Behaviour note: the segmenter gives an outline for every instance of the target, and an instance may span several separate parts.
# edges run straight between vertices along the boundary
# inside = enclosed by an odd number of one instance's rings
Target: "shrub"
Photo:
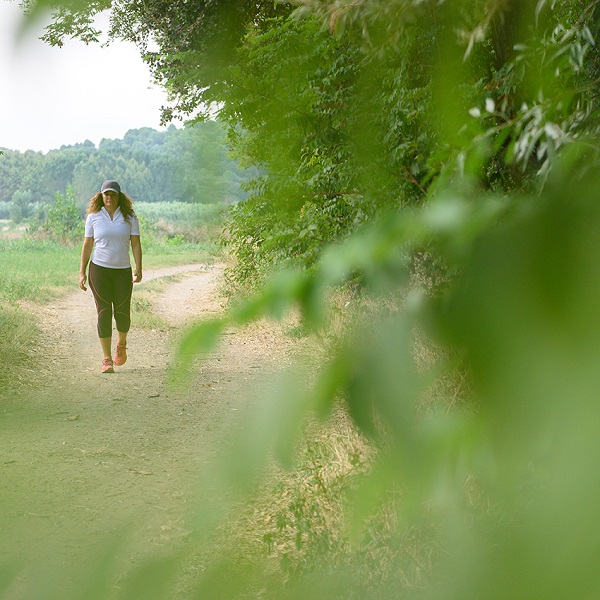
[[[64,195],[57,192],[54,205],[48,208],[46,219],[39,224],[32,226],[28,232],[32,235],[36,235],[60,242],[61,244],[68,245],[79,243],[83,236],[84,230],[84,224],[82,219],[74,197],[74,191],[72,186],[68,186]]]

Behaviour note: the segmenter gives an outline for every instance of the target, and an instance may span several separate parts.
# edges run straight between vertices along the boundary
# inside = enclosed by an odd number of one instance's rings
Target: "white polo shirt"
[[[137,217],[132,215],[130,224],[125,220],[119,207],[115,210],[113,220],[104,206],[99,212],[88,214],[85,225],[85,238],[94,238],[94,247],[92,262],[99,266],[118,269],[122,269],[131,267],[129,252],[130,244],[130,236],[140,236],[139,223]]]

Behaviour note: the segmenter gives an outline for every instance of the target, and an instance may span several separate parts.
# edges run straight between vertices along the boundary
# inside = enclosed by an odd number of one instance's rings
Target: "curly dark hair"
[[[118,205],[125,220],[130,223],[131,218],[134,214],[133,202],[129,196],[122,192],[119,192],[119,196]],[[104,205],[102,197],[102,192],[99,192],[91,198],[88,206],[87,215],[98,212],[101,210]]]

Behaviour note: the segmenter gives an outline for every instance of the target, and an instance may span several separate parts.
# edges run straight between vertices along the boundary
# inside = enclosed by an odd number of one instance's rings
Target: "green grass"
[[[21,300],[44,301],[54,299],[67,290],[76,286],[78,281],[79,261],[80,249],[61,246],[55,243],[25,239],[20,240],[0,241],[0,297],[12,302]]]
[[[171,243],[155,244],[147,243],[146,245],[142,239],[144,258],[144,270],[185,264],[206,263],[211,263],[219,258],[219,253],[214,244]]]
[[[0,298],[13,303],[20,300],[43,302],[56,299],[68,291],[77,288],[79,277],[80,247],[66,247],[54,242],[25,239],[15,240],[0,240]],[[207,244],[179,243],[181,244],[149,244],[144,247],[144,270],[183,264],[213,262],[215,255],[214,248]]]
[[[29,353],[29,349],[36,338],[38,332],[35,324],[29,315],[24,311],[18,308],[4,304],[0,298],[0,364],[4,365],[0,371],[0,392],[7,397],[9,390],[15,389],[23,383],[26,368],[33,362]]]

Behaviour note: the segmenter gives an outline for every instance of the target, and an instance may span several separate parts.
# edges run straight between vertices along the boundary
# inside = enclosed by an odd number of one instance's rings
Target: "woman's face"
[[[107,191],[102,193],[102,197],[103,199],[104,205],[109,212],[115,211],[118,205],[119,196],[116,192],[112,191]]]

